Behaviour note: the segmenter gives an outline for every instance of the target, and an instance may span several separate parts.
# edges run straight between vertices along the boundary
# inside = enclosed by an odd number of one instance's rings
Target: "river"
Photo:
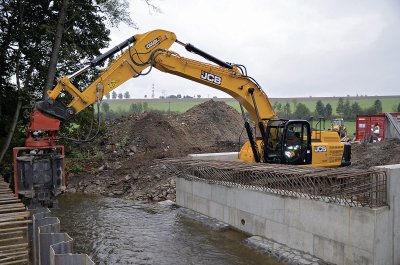
[[[242,233],[233,230],[223,231],[214,231],[179,214],[179,210],[174,206],[165,206],[154,203],[145,203],[111,197],[93,196],[81,194],[66,194],[60,198],[59,209],[52,210],[54,216],[60,217],[61,223],[61,229],[74,238],[74,253],[87,253],[96,264],[155,264],[159,265],[166,264],[186,265],[191,264],[195,265],[199,264],[210,265],[259,264],[274,265],[283,264],[250,249],[240,242],[247,237]]]

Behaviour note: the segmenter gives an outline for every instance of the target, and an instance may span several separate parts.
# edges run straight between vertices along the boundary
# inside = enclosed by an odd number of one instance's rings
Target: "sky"
[[[400,95],[400,1],[394,0],[381,1],[373,0],[290,0],[285,1],[267,0],[203,0],[199,1],[181,0],[153,0],[152,3],[161,9],[161,14],[150,10],[144,0],[132,0],[130,6],[130,14],[140,29],[135,29],[123,24],[111,29],[111,48],[132,35],[156,29],[162,29],[175,32],[179,41],[190,43],[224,61],[246,65],[249,76],[255,78],[269,97],[305,97],[373,95]],[[149,75],[133,79],[116,89],[117,94],[129,91],[132,98],[151,98],[153,84],[156,99],[162,95],[200,95],[204,98],[209,97],[230,97],[225,93],[188,80],[153,69]],[[202,57],[191,54],[175,43],[171,48],[182,56],[204,61]]]

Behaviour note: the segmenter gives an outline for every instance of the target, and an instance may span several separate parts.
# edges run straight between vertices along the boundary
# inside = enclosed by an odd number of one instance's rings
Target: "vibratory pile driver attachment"
[[[15,194],[24,199],[26,203],[33,204],[40,204],[51,208],[56,201],[56,196],[64,192],[67,183],[65,171],[64,150],[64,146],[56,144],[57,133],[60,126],[60,120],[44,115],[39,111],[33,111],[30,116],[30,122],[26,132],[26,137],[25,147],[16,147],[13,149],[14,171],[14,186]]]

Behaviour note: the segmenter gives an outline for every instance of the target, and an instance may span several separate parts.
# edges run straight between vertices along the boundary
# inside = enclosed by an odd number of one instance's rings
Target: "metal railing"
[[[302,166],[298,166],[256,163],[252,164],[240,162],[224,161],[190,160],[185,158],[181,159],[171,159],[157,160],[164,165],[163,170],[167,170],[169,174],[179,177],[194,181],[202,181],[215,184],[256,190],[294,197],[298,197],[356,207],[378,207],[387,205],[387,177],[385,172],[371,169],[364,170],[349,168],[315,168]]]

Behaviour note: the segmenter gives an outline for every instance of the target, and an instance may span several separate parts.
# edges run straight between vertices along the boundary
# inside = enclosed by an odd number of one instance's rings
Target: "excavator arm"
[[[237,100],[240,104],[250,142],[251,156],[250,160],[261,161],[260,152],[260,144],[256,143],[249,123],[246,119],[243,108],[247,110],[252,120],[256,123],[263,139],[268,121],[277,117],[267,96],[256,81],[247,75],[244,66],[227,63],[201,50],[190,44],[186,44],[178,40],[174,33],[162,30],[155,30],[144,34],[137,34],[121,43],[104,54],[92,60],[90,64],[70,76],[65,76],[60,79],[54,89],[48,92],[48,99],[37,104],[37,108],[41,113],[45,113],[59,120],[66,120],[102,98],[106,94],[113,90],[131,78],[135,78],[144,75],[142,71],[150,71],[153,66],[161,71],[188,79],[217,89],[227,93]],[[121,50],[128,47],[98,78],[85,89],[81,91],[72,84],[71,80],[78,75],[83,73],[89,68],[97,65]],[[174,43],[184,46],[186,50],[201,56],[213,63],[207,63],[183,57],[169,49]],[[70,94],[73,99],[66,107],[56,100],[62,91]],[[28,143],[32,143],[30,137]]]
[[[159,70],[164,72],[183,77],[222,91],[228,94],[237,100],[248,112],[252,119],[256,122],[260,119],[266,121],[270,119],[276,118],[275,113],[267,96],[258,84],[251,78],[245,75],[234,65],[231,69],[182,57],[177,53],[165,50],[160,50],[155,54],[152,65]]]
[[[41,113],[45,113],[60,120],[66,120],[73,116],[100,99],[105,95],[119,86],[129,79],[143,75],[143,71],[150,71],[153,66],[161,71],[188,79],[217,89],[227,93],[237,100],[240,104],[245,122],[245,126],[249,140],[249,147],[251,155],[248,160],[258,162],[262,160],[260,156],[260,143],[257,144],[249,123],[246,118],[243,108],[247,110],[252,120],[256,123],[263,139],[268,121],[277,117],[267,96],[258,83],[246,73],[244,66],[227,63],[201,50],[190,44],[186,44],[178,40],[174,33],[162,30],[155,30],[144,34],[137,34],[123,42],[106,53],[92,60],[90,64],[70,76],[61,77],[54,89],[48,92],[48,99],[37,104],[37,108]],[[82,92],[72,84],[71,80],[88,69],[100,63],[126,47],[128,47],[99,77]],[[207,63],[183,57],[169,49],[173,43],[181,44],[187,50],[203,57],[213,63]],[[74,99],[66,106],[62,105],[57,99],[61,92],[68,92]]]
[[[39,104],[38,109],[62,120],[67,119],[94,103],[98,99],[118,87],[131,78],[139,77],[147,68],[154,67],[161,71],[189,79],[223,91],[235,98],[249,113],[254,121],[258,121],[259,118],[265,120],[276,118],[275,114],[266,94],[254,80],[243,73],[239,67],[221,61],[189,44],[178,41],[174,33],[162,30],[155,30],[147,33],[136,35],[95,59],[88,66],[69,76],[65,76],[60,79],[54,89],[48,92],[48,100]],[[131,43],[130,45],[99,77],[82,92],[71,83],[71,79],[82,73],[90,67],[97,65]],[[220,65],[215,65],[189,59],[169,50],[174,42],[185,46],[187,50],[194,52]],[[59,107],[55,105],[56,99],[63,90],[68,93],[74,98],[62,112]]]
[[[156,49],[167,49],[175,42],[176,38],[174,33],[162,30],[155,30],[142,34],[138,34],[131,37],[107,52],[94,59],[86,66],[70,76],[61,77],[53,90],[48,91],[48,99],[39,103],[37,107],[39,110],[61,120],[66,120],[88,107],[104,96],[121,85],[129,79],[140,76],[145,69],[149,67],[150,58]],[[98,65],[118,52],[123,53],[113,62],[109,66],[98,78],[87,87],[81,90],[76,87],[71,81],[77,76],[85,72],[90,68]],[[73,99],[67,106],[62,107],[56,100],[62,91],[71,95]],[[122,50],[127,47],[125,51]]]

